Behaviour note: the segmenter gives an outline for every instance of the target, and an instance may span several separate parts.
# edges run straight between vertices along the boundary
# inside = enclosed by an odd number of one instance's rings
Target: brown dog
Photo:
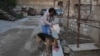
[[[49,49],[52,44],[52,47],[58,47],[58,44],[57,39],[56,39],[50,35],[49,35],[45,33],[38,33],[36,36],[36,42],[39,48],[39,46],[41,41],[43,41],[45,43],[46,47],[46,51],[51,51]]]

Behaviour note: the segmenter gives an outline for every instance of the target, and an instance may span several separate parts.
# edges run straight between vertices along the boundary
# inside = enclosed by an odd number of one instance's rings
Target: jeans
[[[42,32],[48,34],[50,34],[50,26],[48,25],[43,25],[42,28]]]

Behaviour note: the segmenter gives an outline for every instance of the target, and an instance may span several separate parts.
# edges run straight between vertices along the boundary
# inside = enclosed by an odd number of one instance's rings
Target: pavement
[[[40,27],[39,22],[40,16],[29,16],[20,20],[14,21],[8,21],[0,20],[0,56],[39,56],[39,51],[37,49],[36,43],[34,37],[34,35],[41,31],[41,25]],[[61,39],[64,39],[61,44],[63,45],[67,44],[66,45],[70,44],[71,45],[76,44],[77,37],[76,33],[75,33],[71,31],[64,30],[60,35]],[[86,50],[84,51],[77,51],[73,52],[74,54],[74,56],[100,56],[100,50]],[[80,44],[89,43],[94,43],[92,39],[89,37],[81,35],[80,42]],[[66,41],[64,43],[64,40],[68,40]],[[64,56],[68,56],[70,55],[66,55]]]
[[[69,54],[72,56],[100,56],[100,48],[95,45],[95,43],[90,37],[82,35],[81,33],[80,38],[80,42],[79,47],[78,49],[76,43],[77,45],[77,33],[72,31],[73,30],[66,30],[65,28],[65,30],[61,32],[60,36],[62,40],[61,39],[61,44],[66,47],[67,47],[67,46],[71,49]],[[66,55],[65,53],[65,56],[70,56],[68,54]]]
[[[38,56],[38,52],[36,48],[36,44],[34,40],[34,35],[40,31],[39,28],[40,28],[39,24],[39,20],[40,16],[29,16],[27,17],[17,21],[8,21],[0,20],[0,56]]]

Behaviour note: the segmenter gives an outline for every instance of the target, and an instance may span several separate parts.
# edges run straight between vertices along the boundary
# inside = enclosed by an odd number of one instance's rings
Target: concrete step
[[[100,50],[86,50],[84,51],[80,51],[74,52],[75,56],[100,56]]]

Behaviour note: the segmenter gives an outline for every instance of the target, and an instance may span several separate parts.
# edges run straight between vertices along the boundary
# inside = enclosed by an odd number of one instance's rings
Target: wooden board
[[[59,39],[58,42],[59,47],[58,51],[57,51],[53,49],[52,50],[52,56],[64,56],[64,55],[61,45]]]

